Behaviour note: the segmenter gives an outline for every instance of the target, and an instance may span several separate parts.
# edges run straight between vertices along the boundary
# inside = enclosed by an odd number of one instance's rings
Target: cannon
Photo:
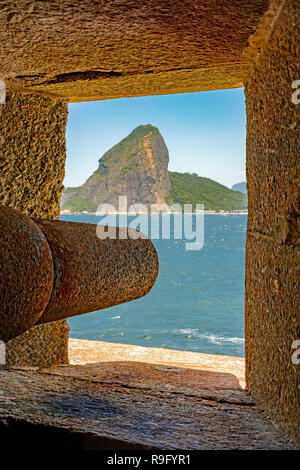
[[[158,274],[158,257],[152,242],[135,230],[126,228],[116,228],[116,238],[98,238],[97,233],[97,225],[56,220],[34,219],[10,207],[0,206],[0,340],[6,342],[16,337],[35,325],[46,323],[107,308],[142,297],[150,291],[154,284]]]

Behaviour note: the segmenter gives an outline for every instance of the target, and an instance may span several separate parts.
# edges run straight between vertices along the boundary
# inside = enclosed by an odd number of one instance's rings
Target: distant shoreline
[[[60,215],[92,215],[101,216],[112,215],[126,215],[130,216],[147,215],[158,215],[156,214],[169,215],[173,214],[176,215],[181,214],[180,212],[174,213],[176,212],[160,212],[144,213],[117,212],[119,211],[109,213],[105,213],[101,214],[93,212],[79,212],[61,211]],[[217,215],[234,215],[241,214],[248,215],[248,211],[237,211],[231,212],[225,211],[215,212],[217,211],[204,210],[202,213],[206,215],[210,214]],[[192,214],[199,214],[199,212],[192,212]],[[187,213],[183,214],[186,215]]]

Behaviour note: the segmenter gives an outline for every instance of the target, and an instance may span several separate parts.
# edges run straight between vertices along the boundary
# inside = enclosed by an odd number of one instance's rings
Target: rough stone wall
[[[264,40],[266,30],[270,27],[283,0],[144,0],[59,0],[43,1],[21,0],[2,0],[0,12],[0,78],[17,90],[68,98],[71,102],[154,94],[175,93],[237,87],[242,85]]]
[[[6,364],[9,366],[24,366],[37,365],[42,366],[68,364],[68,339],[69,327],[66,320],[61,320],[41,325],[35,326],[23,334],[12,340],[6,344]]]
[[[43,218],[57,218],[59,214],[59,202],[63,186],[65,155],[66,151],[65,142],[65,129],[67,117],[67,102],[59,100],[52,100],[47,98],[31,95],[22,95],[15,93],[8,93],[6,104],[0,106],[0,170],[1,174],[0,185],[0,199],[1,203],[15,208],[27,214]]]
[[[63,100],[55,100],[37,96],[19,94],[10,92],[7,97],[6,104],[0,106],[0,203],[16,208],[24,213],[38,217],[51,219],[59,217],[59,200],[63,187],[64,169],[66,149],[65,144],[65,129],[67,118],[67,102]],[[68,326],[65,320],[35,327],[6,344],[6,357],[8,365],[45,365],[65,363],[68,361],[67,345],[68,339]]]
[[[300,339],[300,163],[299,150],[300,134],[299,130],[300,104],[292,103],[293,82],[300,79],[299,28],[300,6],[298,0],[288,0],[285,5],[271,35],[269,42],[263,51],[246,85],[247,119],[247,172],[249,209],[246,260],[246,371],[248,387],[250,391],[266,408],[272,417],[292,436],[300,441],[300,365],[292,363],[293,342]]]

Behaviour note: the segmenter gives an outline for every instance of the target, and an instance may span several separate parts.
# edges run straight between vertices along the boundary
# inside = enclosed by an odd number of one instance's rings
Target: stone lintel
[[[66,98],[71,102],[146,95],[176,93],[231,88],[242,86],[270,32],[283,4],[283,0],[222,0],[174,0],[165,4],[159,0],[149,0],[145,2],[134,0],[128,2],[109,0],[95,2],[91,0],[81,1],[56,0],[49,2],[29,2],[25,0],[1,2],[0,24],[1,62],[0,79],[5,80],[8,86],[25,93],[35,93],[50,97]]]

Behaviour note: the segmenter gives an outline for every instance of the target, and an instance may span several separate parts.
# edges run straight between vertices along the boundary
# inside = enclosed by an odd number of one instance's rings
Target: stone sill
[[[125,368],[137,378],[145,380],[151,376],[161,383],[168,382],[170,377],[166,378],[166,373],[176,373],[176,383],[181,382],[184,386],[195,387],[203,386],[214,387],[224,387],[236,389],[245,388],[245,360],[241,357],[237,357],[189,352],[189,351],[174,350],[133,345],[76,339],[69,339],[69,356],[70,364],[75,365],[97,364],[98,369],[101,362],[101,370],[106,369],[113,373],[115,363],[122,362],[122,369]],[[143,369],[148,372],[141,377]]]
[[[83,450],[126,449],[208,450],[221,449],[294,449],[295,445],[268,419],[264,412],[243,388],[244,380],[244,359],[118,344],[70,339],[70,365],[66,366],[13,368],[0,370],[0,439],[7,444],[24,441],[24,436],[43,449]]]

